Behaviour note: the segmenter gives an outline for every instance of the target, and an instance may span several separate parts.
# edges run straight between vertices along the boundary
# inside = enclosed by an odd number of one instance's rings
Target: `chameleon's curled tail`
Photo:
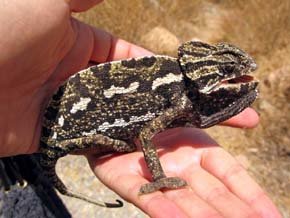
[[[70,189],[65,189],[65,191],[62,187],[62,190],[59,190],[59,187],[55,187],[60,191],[60,193],[67,196],[72,197],[83,200],[90,203],[103,207],[112,208],[116,208],[121,207],[123,206],[123,202],[117,199],[116,202],[118,203],[110,203],[98,201],[95,200],[87,197],[81,194],[77,193],[75,193],[69,190]]]
[[[95,200],[88,197],[79,193],[77,193],[67,188],[57,175],[55,169],[56,161],[58,160],[54,159],[49,159],[49,157],[45,155],[41,154],[38,156],[42,155],[42,159],[39,160],[39,163],[43,170],[44,177],[49,180],[56,189],[62,194],[66,196],[67,196],[83,200],[90,203],[103,207],[112,208],[122,207],[123,206],[123,202],[119,200],[116,200],[117,203],[109,203]]]

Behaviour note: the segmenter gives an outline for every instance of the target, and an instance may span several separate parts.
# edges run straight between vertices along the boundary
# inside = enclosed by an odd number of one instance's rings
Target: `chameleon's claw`
[[[111,208],[115,208],[122,207],[123,206],[123,202],[119,200],[116,200],[117,203],[107,203],[105,202],[106,207]]]
[[[139,191],[139,195],[147,194],[153,192],[157,191],[164,188],[171,189],[181,188],[182,187],[187,186],[187,182],[184,180],[180,178],[176,177],[167,177],[155,181],[153,182],[142,185]]]

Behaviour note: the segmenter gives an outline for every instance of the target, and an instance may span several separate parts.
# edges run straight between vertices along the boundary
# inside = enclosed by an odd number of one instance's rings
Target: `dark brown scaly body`
[[[69,191],[58,178],[55,172],[55,166],[57,159],[69,153],[88,148],[94,148],[98,154],[113,152],[130,152],[135,150],[134,139],[138,138],[142,144],[142,148],[147,165],[153,177],[153,182],[142,186],[139,194],[146,194],[164,188],[176,188],[185,186],[186,182],[179,178],[169,178],[165,176],[161,166],[154,146],[150,140],[153,135],[167,128],[189,125],[194,127],[205,128],[223,121],[237,114],[251,104],[257,96],[256,87],[258,83],[246,74],[256,69],[256,65],[251,57],[236,47],[226,44],[220,44],[213,46],[199,42],[187,42],[180,46],[178,59],[166,56],[153,56],[106,63],[91,67],[72,76],[58,91],[53,97],[47,108],[43,122],[40,155],[40,162],[44,169],[47,176],[61,193],[78,198],[103,206],[113,207],[121,204],[100,203]]]

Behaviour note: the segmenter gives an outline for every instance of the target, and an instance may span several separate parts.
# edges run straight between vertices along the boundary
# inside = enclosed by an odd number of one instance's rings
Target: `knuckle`
[[[229,191],[226,187],[222,186],[218,186],[210,190],[207,196],[206,195],[206,199],[208,202],[212,202],[218,200],[216,199],[224,198],[229,195]]]
[[[236,177],[245,172],[245,171],[244,167],[241,164],[237,163],[235,164],[228,169],[223,176],[224,181],[229,181],[234,177]]]

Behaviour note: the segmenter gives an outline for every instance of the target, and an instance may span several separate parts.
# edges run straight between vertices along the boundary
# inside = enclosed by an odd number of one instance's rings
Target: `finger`
[[[167,198],[160,192],[155,192],[151,194],[139,196],[138,194],[140,187],[144,184],[149,182],[140,175],[142,170],[139,165],[132,165],[130,161],[133,158],[135,161],[142,156],[141,152],[136,152],[127,155],[125,154],[117,157],[111,158],[96,159],[92,156],[88,156],[89,162],[93,170],[97,176],[99,178],[109,187],[116,192],[123,198],[128,201],[134,204],[146,213],[151,217],[187,217],[183,211],[173,202]],[[128,166],[125,169],[124,166]],[[140,172],[140,174],[135,172]],[[136,171],[136,167],[138,168]],[[129,168],[132,167],[133,169]]]
[[[186,212],[189,217],[213,217],[217,218],[222,216],[219,212],[209,205],[195,194],[195,192],[190,189],[179,189],[175,190],[170,190],[165,192],[166,196],[177,204],[179,208]]]
[[[140,47],[139,47],[120,39],[116,39],[106,32],[92,27],[76,20],[72,18],[72,29],[77,33],[76,36],[75,42],[70,50],[54,72],[54,76],[51,77],[51,81],[56,81],[56,83],[51,85],[53,90],[56,86],[57,88],[61,82],[66,80],[71,75],[87,66],[89,61],[91,61],[100,63],[113,60],[125,59],[126,58],[148,55],[152,55],[152,53]]]
[[[71,45],[71,49],[66,53],[64,57],[58,65],[54,72],[54,75],[50,79],[51,81],[55,81],[54,87],[58,87],[61,82],[65,81],[68,77],[87,66],[89,61],[92,50],[93,40],[93,35],[88,25],[82,23],[75,19],[71,19],[71,28],[67,33],[73,35]]]
[[[114,190],[124,198],[135,205],[146,213],[151,217],[165,217],[163,218],[172,217],[188,217],[183,210],[176,205],[173,201],[169,199],[160,191],[140,196],[138,194],[140,187],[144,184],[150,182],[139,176],[127,176],[125,175],[115,178],[118,183],[112,186],[113,190]]]
[[[193,190],[198,196],[218,211],[225,217],[241,217],[239,218],[248,217],[258,217],[256,212],[249,206],[231,192],[225,185],[212,175],[197,165],[195,165],[188,169],[185,176],[187,177],[186,179]]]
[[[69,5],[72,12],[78,12],[85,11],[97,4],[103,1],[104,0],[67,0],[69,1]]]
[[[91,27],[94,37],[94,44],[91,59],[93,61],[100,63],[108,61],[124,59],[132,57],[135,57],[147,55],[153,55],[153,53],[147,50],[135,45],[128,42],[124,40],[113,37],[112,35],[102,30]]]
[[[225,125],[234,127],[243,128],[252,128],[256,126],[259,122],[259,117],[256,111],[251,108],[246,108],[246,109],[237,115],[231,118],[226,121],[222,122],[221,125]]]
[[[202,167],[210,173],[218,178],[222,182],[226,185],[228,189],[236,195],[236,196],[249,205],[263,217],[281,217],[278,211],[274,205],[264,192],[254,180],[249,176],[244,168],[229,154],[225,150],[217,149],[219,150],[205,152],[202,158]]]

